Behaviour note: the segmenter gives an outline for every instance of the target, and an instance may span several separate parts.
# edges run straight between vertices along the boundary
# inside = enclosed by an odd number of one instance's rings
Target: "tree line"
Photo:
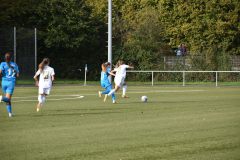
[[[135,65],[135,69],[161,69],[163,61],[162,57],[168,55],[175,55],[174,50],[178,45],[182,43],[186,44],[189,56],[196,57],[201,56],[201,59],[192,58],[192,65],[202,69],[215,70],[228,68],[227,62],[230,55],[240,55],[240,4],[238,0],[201,0],[197,1],[185,0],[113,0],[113,60],[122,59]],[[91,79],[98,79],[99,69],[99,65],[107,59],[107,0],[16,0],[12,1],[6,0],[0,0],[0,27],[10,27],[14,26],[19,27],[33,28],[34,27],[38,28],[39,60],[46,56],[52,59],[53,66],[60,77],[65,78],[79,78],[79,73],[75,71],[87,64],[92,72],[89,72]]]

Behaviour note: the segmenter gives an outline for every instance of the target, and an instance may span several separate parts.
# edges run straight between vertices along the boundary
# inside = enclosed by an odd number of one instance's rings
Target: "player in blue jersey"
[[[111,63],[110,62],[106,62],[105,64],[107,68],[107,72],[110,76],[111,74]]]
[[[4,96],[0,96],[0,100],[4,102],[6,102],[8,114],[9,114],[9,117],[12,117],[12,113],[11,98],[14,91],[14,90],[16,79],[19,75],[19,70],[17,64],[13,62],[11,62],[11,53],[6,53],[5,56],[5,62],[2,62],[0,65],[0,73],[2,77],[2,90],[4,94]]]
[[[112,89],[112,85],[109,80],[108,77],[110,75],[116,76],[113,73],[112,74],[108,68],[108,64],[104,63],[101,66],[102,70],[101,75],[101,87],[106,89],[104,90],[106,91],[99,91],[99,97],[101,97],[103,93],[105,95],[104,102],[106,101],[107,95]],[[112,102],[115,103],[116,103],[116,99],[115,94],[112,94]]]

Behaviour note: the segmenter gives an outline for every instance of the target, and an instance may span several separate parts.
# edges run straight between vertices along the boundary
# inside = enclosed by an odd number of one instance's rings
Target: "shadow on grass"
[[[32,115],[29,116],[34,117],[38,117],[53,116],[79,116],[94,115],[103,115],[110,114],[123,113],[121,112],[92,112],[94,113],[86,112],[81,112],[77,113],[79,112],[71,113],[51,113],[45,112],[47,113],[42,112],[41,113]]]
[[[47,110],[50,112],[59,112],[74,111],[111,111],[115,110],[113,111],[120,110],[125,110],[125,108],[116,108],[112,107],[114,108],[99,108],[95,109],[97,108],[91,108],[93,109],[89,108],[74,109],[66,109],[68,110],[63,109],[51,110]]]

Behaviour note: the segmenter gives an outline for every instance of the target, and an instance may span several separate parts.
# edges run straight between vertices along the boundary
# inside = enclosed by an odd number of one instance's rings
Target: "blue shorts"
[[[101,87],[104,88],[108,88],[109,86],[113,86],[109,83],[101,83]]]
[[[7,93],[12,95],[14,91],[15,85],[15,81],[2,81],[2,90],[5,95]]]

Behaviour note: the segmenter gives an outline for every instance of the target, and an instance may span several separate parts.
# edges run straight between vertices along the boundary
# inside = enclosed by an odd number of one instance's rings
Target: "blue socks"
[[[12,113],[12,109],[10,99],[6,97],[2,97],[2,101],[7,103],[7,106],[6,106],[8,113]]]
[[[8,113],[12,113],[12,109],[11,105],[7,105],[7,108],[6,106]]]
[[[112,95],[112,100],[115,101],[116,99],[114,92]]]

